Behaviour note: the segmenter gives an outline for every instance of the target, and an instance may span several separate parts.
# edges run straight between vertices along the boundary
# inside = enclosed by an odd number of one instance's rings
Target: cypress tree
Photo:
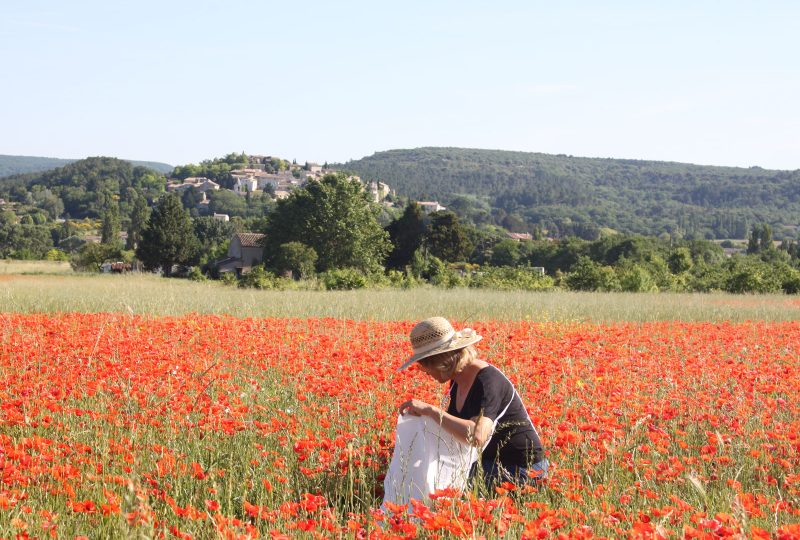
[[[162,197],[151,215],[136,252],[137,256],[148,270],[155,270],[160,267],[165,277],[170,277],[173,264],[190,264],[197,255],[198,247],[198,242],[194,234],[191,219],[187,211],[183,207],[178,196],[172,194]]]

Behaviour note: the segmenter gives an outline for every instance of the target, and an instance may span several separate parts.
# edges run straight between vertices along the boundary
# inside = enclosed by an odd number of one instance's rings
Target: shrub
[[[403,272],[396,270],[389,270],[386,275],[389,285],[393,287],[406,288],[411,288],[420,285],[421,282],[414,277],[410,270]]]
[[[45,255],[45,260],[50,261],[70,261],[70,256],[62,250],[54,248],[49,250]]]
[[[248,273],[243,275],[239,280],[238,287],[243,288],[270,289],[278,288],[277,283],[277,278],[272,274],[268,272],[261,266],[255,266]]]
[[[459,287],[465,285],[465,281],[457,270],[449,268],[446,266],[431,277],[431,283],[437,286],[449,288]]]
[[[236,275],[232,272],[224,272],[219,274],[219,280],[225,285],[233,286],[238,284],[238,279]]]
[[[758,268],[744,268],[733,273],[726,286],[727,291],[733,293],[752,293],[750,292],[762,293],[775,292],[780,290],[780,283],[771,279],[769,275]]]
[[[603,266],[582,255],[564,279],[564,283],[568,288],[573,290],[594,291],[614,291],[620,289],[620,285],[613,268],[609,266]]]
[[[792,269],[784,278],[782,282],[781,287],[785,293],[790,294],[800,294],[800,272],[796,270]]]
[[[447,267],[444,262],[438,258],[430,254],[425,250],[421,248],[413,252],[410,268],[411,272],[415,278],[429,280],[435,275],[445,272]]]
[[[722,291],[726,289],[726,285],[730,278],[730,270],[726,267],[722,265],[710,265],[703,263],[694,266],[688,275],[689,276],[686,282],[686,286],[689,291],[698,292],[703,292]]]
[[[659,290],[652,276],[647,269],[638,264],[629,264],[617,268],[617,274],[621,290],[627,292],[651,292]]]
[[[208,280],[205,274],[201,271],[200,267],[193,267],[187,276],[189,280],[197,282],[204,282]]]
[[[481,288],[488,288],[502,290],[528,290],[533,291],[550,290],[555,287],[555,282],[552,277],[538,273],[527,267],[487,267],[470,278],[470,287]]]
[[[787,265],[775,265],[766,263],[755,256],[733,257],[729,263],[731,271],[731,275],[725,287],[726,291],[734,293],[769,293],[781,291],[781,286]]]
[[[366,288],[370,281],[367,276],[359,270],[352,268],[343,268],[341,269],[333,269],[322,273],[319,277],[326,290],[349,290]]]

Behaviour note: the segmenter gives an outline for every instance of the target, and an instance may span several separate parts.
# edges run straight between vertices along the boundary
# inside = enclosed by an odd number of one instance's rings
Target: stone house
[[[372,181],[367,184],[367,190],[369,193],[374,203],[382,202],[391,192],[389,185],[379,181]]]
[[[436,201],[421,201],[417,203],[425,214],[429,214],[434,212],[446,210],[446,207],[442,206]]]
[[[263,244],[264,234],[254,233],[235,233],[231,239],[228,251],[226,258],[216,262],[216,267],[219,273],[231,272],[235,272],[237,276],[248,273],[253,266],[257,266],[263,262]]]
[[[235,182],[233,187],[233,191],[241,195],[245,195],[248,193],[252,193],[258,190],[258,183],[257,179],[253,176],[234,176]]]
[[[205,194],[208,191],[220,190],[220,186],[219,184],[205,177],[190,177],[185,179],[184,179],[182,183],[174,184],[168,184],[166,188],[168,192],[182,192],[191,188],[194,188],[197,192]]]

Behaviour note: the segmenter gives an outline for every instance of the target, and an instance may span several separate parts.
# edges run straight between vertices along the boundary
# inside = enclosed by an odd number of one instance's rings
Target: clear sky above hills
[[[0,154],[77,158],[99,155],[182,164],[242,151],[304,161],[339,162],[394,148],[450,146],[572,154],[578,156],[628,158],[787,169],[800,169],[800,2],[677,1],[669,2],[479,1],[327,2],[119,0],[5,0],[0,7]]]

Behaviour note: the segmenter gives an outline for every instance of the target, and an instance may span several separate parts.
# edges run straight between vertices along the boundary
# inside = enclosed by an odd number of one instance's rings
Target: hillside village
[[[233,183],[230,191],[244,197],[266,194],[274,200],[286,199],[291,192],[313,180],[319,180],[326,174],[338,171],[312,162],[301,166],[293,162],[287,169],[277,172],[268,170],[269,165],[277,159],[271,156],[250,155],[248,167],[230,170]],[[212,215],[216,219],[228,221],[230,216],[223,214],[215,214],[209,210],[210,197],[209,192],[227,189],[208,178],[200,176],[181,179],[168,179],[165,191],[179,194],[191,190],[199,195],[197,206],[200,215]],[[387,207],[396,207],[395,202],[388,200],[390,196],[397,196],[396,191],[386,183],[378,180],[364,182],[359,176],[349,175],[349,179],[358,181],[369,194],[372,201]],[[417,203],[425,214],[448,210],[437,201],[418,201]],[[522,235],[523,238],[530,238],[530,235]]]
[[[248,167],[230,170],[232,185],[230,191],[241,197],[267,196],[276,201],[285,199],[295,190],[304,186],[307,182],[320,180],[325,174],[336,173],[336,170],[311,162],[301,166],[293,162],[286,169],[278,171],[270,170],[270,166],[277,160],[273,156],[249,155]],[[232,273],[240,277],[263,262],[263,234],[251,232],[235,232],[231,237],[226,257],[214,262],[214,271],[220,274]],[[169,179],[166,188],[166,192],[181,194],[191,190],[198,196],[196,209],[201,216],[211,216],[220,222],[230,222],[229,214],[212,212],[209,208],[211,200],[210,192],[227,190],[218,183],[208,178],[200,176],[181,179]],[[347,179],[359,182],[368,194],[371,201],[389,208],[399,206],[389,197],[397,195],[388,184],[377,180],[364,182],[358,176],[350,175]],[[419,201],[418,205],[425,215],[448,210],[437,201]],[[519,240],[532,238],[529,234],[509,233],[509,237]],[[102,271],[114,271],[112,264],[102,266]]]
[[[233,183],[231,191],[241,196],[268,194],[274,200],[286,199],[291,192],[312,180],[319,180],[327,173],[334,173],[336,169],[329,169],[315,163],[308,163],[303,166],[293,163],[286,170],[275,172],[267,171],[267,164],[272,162],[275,158],[268,156],[248,156],[250,161],[247,167],[230,170]],[[198,208],[203,215],[207,215],[210,199],[207,192],[225,189],[220,184],[206,177],[189,177],[181,180],[169,179],[166,188],[167,192],[183,193],[188,190],[194,190],[200,197]],[[348,178],[360,181],[375,203],[384,203],[393,190],[386,183],[378,181],[362,182],[358,176],[351,176]],[[433,207],[435,211],[445,208],[436,203],[424,203],[428,208]],[[224,216],[214,216],[224,220]],[[393,206],[388,201],[386,206]]]

